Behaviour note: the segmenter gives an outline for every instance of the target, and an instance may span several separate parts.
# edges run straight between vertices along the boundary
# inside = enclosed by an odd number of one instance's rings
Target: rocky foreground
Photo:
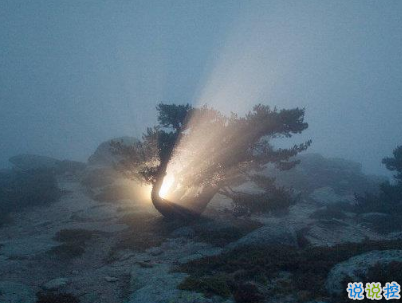
[[[198,302],[312,302],[325,301],[340,302],[345,279],[363,279],[363,275],[372,272],[372,266],[402,265],[401,233],[380,234],[374,231],[367,222],[381,218],[382,214],[357,215],[347,210],[328,211],[328,204],[351,198],[347,190],[337,191],[327,185],[312,189],[285,215],[279,217],[268,214],[241,218],[235,217],[230,211],[230,202],[218,196],[212,202],[203,218],[196,222],[168,222],[155,211],[147,196],[149,189],[124,180],[93,157],[89,166],[79,173],[58,174],[58,186],[64,193],[56,202],[24,209],[24,211],[12,213],[10,222],[0,227],[0,303],[69,302],[93,303]],[[322,262],[314,264],[320,257]],[[307,284],[294,283],[298,280]]]

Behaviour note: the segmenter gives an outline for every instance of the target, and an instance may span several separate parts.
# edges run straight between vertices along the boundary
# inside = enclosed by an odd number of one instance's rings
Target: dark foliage
[[[54,247],[48,251],[49,254],[57,257],[58,259],[67,261],[79,257],[86,252],[85,251],[86,242],[92,239],[94,232],[92,231],[81,229],[63,229],[56,233],[54,240],[62,243],[63,244]]]
[[[85,242],[89,240],[93,237],[94,232],[92,231],[87,230],[83,229],[63,229],[59,231],[58,231],[53,239],[59,242]]]
[[[383,183],[380,187],[380,193],[377,195],[373,194],[357,195],[356,198],[356,211],[360,213],[375,212],[381,212],[389,214],[393,214],[397,213],[402,214],[402,184],[393,185],[387,182],[388,183]]]
[[[259,186],[265,190],[261,193],[246,193],[244,192],[227,194],[232,198],[234,214],[239,216],[243,215],[247,216],[253,214],[269,213],[277,215],[286,214],[290,206],[294,205],[297,202],[298,198],[291,189],[287,189],[283,187],[276,187],[271,183],[270,178],[264,177],[269,181],[266,183],[271,185],[265,187],[260,180]],[[263,176],[258,177],[263,178]]]
[[[402,215],[402,146],[398,146],[393,152],[394,157],[388,158],[384,158],[382,162],[386,165],[387,169],[396,172],[395,176],[395,183],[386,182],[381,185],[379,194],[374,194],[356,195],[356,211],[360,213],[375,212],[382,212],[390,215],[390,218],[385,222],[378,222],[378,224],[373,224],[372,227],[379,232],[384,233],[402,230],[402,225],[401,221]]]
[[[111,262],[115,260],[116,253],[120,251],[128,249],[130,250],[142,252],[149,248],[157,246],[164,242],[171,232],[179,227],[183,226],[184,222],[168,221],[158,216],[147,214],[134,214],[124,216],[121,220],[122,223],[126,224],[130,227],[123,232],[120,233],[119,238],[109,253],[106,261]]]
[[[233,296],[235,300],[235,302],[248,303],[260,303],[264,302],[264,297],[260,292],[255,284],[249,283],[242,283],[235,285],[233,288]]]
[[[352,257],[369,251],[376,250],[402,249],[402,241],[384,241],[378,242],[368,241],[360,243],[348,243],[337,245],[333,247],[309,247],[302,249],[284,246],[270,246],[263,249],[255,247],[248,247],[235,250],[216,256],[202,258],[180,266],[178,270],[188,273],[192,279],[203,279],[207,277],[224,276],[233,294],[241,292],[236,285],[243,285],[248,282],[260,286],[263,280],[273,283],[282,271],[291,272],[290,280],[294,288],[286,290],[293,292],[295,296],[302,296],[306,299],[310,300],[328,297],[325,287],[326,277],[333,266]],[[203,292],[203,289],[197,289],[197,283],[193,283],[192,290]],[[249,302],[242,299],[236,299],[236,302]],[[262,291],[260,287],[254,293]],[[276,287],[275,292],[279,291]]]
[[[402,182],[402,145],[393,150],[393,157],[387,157],[382,160],[382,162],[386,167],[387,169],[396,173],[394,177],[398,182]]]
[[[241,220],[237,219],[232,222],[222,222],[216,223],[211,220],[203,218],[199,220],[186,222],[165,220],[158,216],[143,214],[134,214],[123,217],[122,222],[130,227],[125,231],[120,233],[119,238],[116,243],[112,248],[106,262],[112,262],[118,252],[127,249],[142,252],[149,248],[158,246],[169,237],[172,237],[172,232],[181,227],[190,227],[194,232],[193,238],[198,241],[208,243],[222,247],[229,243],[237,240],[257,228],[261,227],[260,223],[249,220]],[[214,228],[205,227],[210,223]]]
[[[43,292],[39,292],[37,294],[36,293],[37,299],[36,303],[80,303],[80,300],[73,295],[71,294],[63,293]]]
[[[204,293],[208,297],[215,295],[218,295],[222,297],[227,298],[231,295],[230,289],[224,276],[213,276],[211,277],[205,277],[197,279],[191,277],[187,278],[181,283],[179,284],[178,288],[184,290],[192,290],[196,289],[198,291]]]

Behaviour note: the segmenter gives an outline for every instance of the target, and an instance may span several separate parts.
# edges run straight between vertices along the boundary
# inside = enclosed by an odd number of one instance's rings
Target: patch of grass
[[[82,243],[66,243],[53,247],[47,252],[51,255],[53,255],[62,260],[68,260],[72,259],[77,258],[84,254],[85,250],[85,248],[80,244]]]
[[[71,294],[63,293],[43,292],[39,292],[37,294],[36,293],[37,299],[36,303],[80,303],[80,300]]]
[[[68,260],[73,259],[79,257],[84,254],[86,242],[90,240],[96,232],[82,229],[64,229],[57,232],[53,240],[64,243],[55,247],[54,247],[48,251],[48,254],[53,255],[63,260]]]
[[[183,222],[165,220],[163,217],[149,214],[134,214],[125,216],[121,219],[121,223],[127,224],[129,228],[121,233],[117,242],[112,248],[106,261],[109,262],[113,261],[115,254],[119,251],[128,249],[130,250],[142,252],[149,248],[158,246],[167,239],[172,231],[179,227],[183,226]]]
[[[126,224],[130,227],[120,234],[120,238],[110,252],[107,258],[109,262],[114,260],[115,254],[119,251],[128,249],[130,250],[142,252],[149,248],[158,246],[164,242],[171,234],[175,230],[180,227],[187,226],[193,228],[195,232],[194,238],[198,241],[209,243],[218,246],[223,246],[238,239],[262,225],[260,223],[249,220],[242,220],[236,219],[231,222],[217,224],[209,219],[205,219],[201,218],[195,222],[187,222],[167,220],[159,216],[148,214],[133,214],[125,216],[121,220],[122,223]]]
[[[239,283],[241,284],[237,284],[233,291],[233,296],[235,300],[235,302],[250,303],[260,303],[264,302],[264,297],[260,292],[255,284],[251,283]]]
[[[209,277],[203,277],[199,278],[189,277],[184,280],[181,284],[177,287],[182,290],[187,290],[191,291],[196,290],[199,292],[204,293],[208,298],[214,295],[218,295],[224,298],[228,298],[231,294],[231,292],[226,279],[225,276],[213,276]]]
[[[190,277],[186,278],[180,285],[179,283],[178,289],[198,292],[203,293],[206,297],[219,296],[226,299],[233,295],[236,301],[236,302],[251,303],[263,303],[264,297],[260,292],[255,284],[251,283],[242,283],[237,282],[231,277],[223,275],[216,275],[211,277],[207,276],[198,278]]]
[[[220,275],[225,276],[227,280],[233,279],[234,282],[230,289],[233,296],[236,292],[240,292],[238,286],[250,283],[261,286],[261,276],[273,283],[281,272],[289,272],[294,288],[293,292],[295,296],[301,296],[305,300],[320,299],[328,296],[324,285],[327,275],[333,266],[354,256],[374,250],[402,249],[402,241],[383,241],[377,242],[369,241],[361,243],[348,243],[342,244],[332,247],[309,247],[302,249],[280,245],[267,247],[263,249],[255,247],[246,247],[227,252],[217,256],[212,256],[192,261],[178,267],[178,270],[189,274],[191,279],[198,279]],[[199,284],[193,284],[194,290],[204,292],[203,288],[199,288]],[[235,298],[237,303],[244,302],[249,302],[239,297]]]

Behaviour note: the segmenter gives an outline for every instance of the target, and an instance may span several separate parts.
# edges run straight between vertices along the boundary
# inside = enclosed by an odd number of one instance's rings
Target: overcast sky
[[[155,105],[159,102],[210,104],[226,111],[244,112],[257,102],[281,108],[305,107],[310,128],[300,140],[311,137],[314,143],[309,151],[360,161],[368,173],[385,173],[379,161],[402,142],[402,0],[366,1],[292,1],[178,0],[174,1],[94,0],[43,1],[39,0],[0,0],[0,167],[5,166],[9,157],[19,153],[32,153],[85,161],[100,142],[113,137],[127,135],[140,136],[146,126],[152,126],[156,121]]]

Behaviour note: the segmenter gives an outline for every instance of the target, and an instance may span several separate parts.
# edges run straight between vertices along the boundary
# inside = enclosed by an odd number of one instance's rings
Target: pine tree
[[[212,108],[206,106],[195,108],[189,105],[159,104],[157,107],[159,124],[152,128],[148,128],[141,141],[132,146],[126,146],[118,142],[111,142],[112,150],[122,158],[118,166],[128,177],[152,184],[152,200],[156,208],[166,217],[185,217],[201,214],[215,194],[219,193],[233,198],[237,193],[233,188],[247,182],[262,181],[258,176],[269,163],[282,170],[287,170],[299,163],[291,158],[310,147],[311,140],[289,148],[275,149],[271,143],[273,138],[289,138],[304,131],[309,126],[304,120],[305,109],[272,109],[268,106],[259,104],[244,116],[233,114],[226,116]],[[161,198],[159,193],[169,166],[173,167],[174,181],[172,188],[172,199]]]

